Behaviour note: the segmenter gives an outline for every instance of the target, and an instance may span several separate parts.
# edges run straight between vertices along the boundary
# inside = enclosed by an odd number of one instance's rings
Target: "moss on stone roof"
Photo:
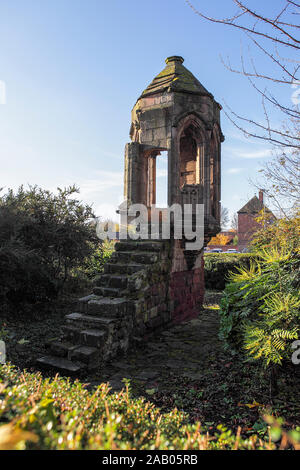
[[[151,83],[144,91],[141,96],[142,97],[162,92],[166,90],[177,92],[181,92],[204,95],[212,96],[196,78],[191,72],[182,65],[184,59],[179,56],[173,56],[166,59],[166,66],[163,71],[158,74]]]

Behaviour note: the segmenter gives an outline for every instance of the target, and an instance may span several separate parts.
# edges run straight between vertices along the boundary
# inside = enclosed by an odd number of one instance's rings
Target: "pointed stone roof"
[[[151,83],[144,91],[140,97],[143,97],[163,92],[163,91],[176,92],[182,92],[194,94],[212,96],[188,69],[183,66],[184,59],[179,56],[174,56],[166,58],[166,66],[161,73],[158,74]]]
[[[239,213],[258,213],[262,210],[264,209],[268,212],[271,212],[257,196],[255,196],[247,202],[238,212]]]

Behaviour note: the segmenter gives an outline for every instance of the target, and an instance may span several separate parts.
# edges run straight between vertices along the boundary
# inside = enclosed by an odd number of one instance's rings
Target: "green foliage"
[[[271,214],[264,211],[263,210],[255,220],[263,227],[256,232],[251,243],[254,250],[258,249],[271,248],[280,249],[284,247],[296,255],[300,255],[300,211],[298,210],[289,218],[282,218],[274,220]]]
[[[100,247],[96,248],[90,257],[86,259],[82,269],[84,273],[88,276],[88,278],[92,279],[96,276],[103,271],[104,266],[106,262],[108,262],[114,251],[115,241],[106,240],[102,242]]]
[[[270,248],[257,252],[257,261],[252,261],[249,268],[239,268],[236,273],[231,275],[231,282],[227,285],[221,302],[220,319],[220,336],[227,346],[233,349],[244,349],[249,360],[255,360],[265,367],[282,364],[283,359],[291,358],[291,342],[298,338],[300,314],[299,309],[300,305],[299,284],[299,259],[285,248],[280,249]]]
[[[223,290],[228,280],[229,273],[239,266],[249,266],[250,260],[253,256],[248,254],[230,253],[204,253],[204,260],[205,285],[207,289],[219,290]]]
[[[289,347],[290,343],[298,338],[300,314],[299,310],[300,304],[300,296],[287,293],[276,293],[270,297],[266,297],[263,304],[260,308],[261,312],[259,320],[245,324],[244,330],[245,348],[254,359],[260,359],[265,367],[271,364],[277,364],[281,365],[283,358],[291,355],[291,351]]]
[[[6,325],[2,326],[1,325],[0,332],[0,341],[3,340],[1,341],[5,340],[4,341],[9,337],[9,333],[5,326]]]
[[[0,302],[14,307],[25,303],[34,304],[48,300],[56,296],[70,276],[72,270],[80,265],[100,245],[94,229],[88,222],[93,216],[91,208],[83,204],[73,196],[79,191],[74,187],[59,189],[57,195],[34,186],[25,190],[22,186],[15,194],[11,189],[0,198]]]
[[[123,392],[110,394],[108,384],[102,384],[92,391],[88,391],[85,386],[77,380],[73,383],[69,380],[57,376],[53,379],[43,379],[40,374],[21,373],[9,365],[2,365],[0,369],[0,390],[1,396],[0,419],[0,449],[80,450],[84,449],[97,450],[175,450],[198,449],[203,450],[222,449],[274,449],[275,445],[269,439],[265,441],[254,435],[245,439],[220,425],[215,436],[208,436],[199,423],[191,425],[187,421],[187,415],[175,409],[163,415],[159,409],[142,398],[131,398],[129,382]],[[285,442],[297,447],[300,437],[294,430],[293,435],[289,434]],[[282,432],[279,427],[279,439]]]
[[[238,237],[236,234],[233,239],[233,246],[237,246],[238,244]]]

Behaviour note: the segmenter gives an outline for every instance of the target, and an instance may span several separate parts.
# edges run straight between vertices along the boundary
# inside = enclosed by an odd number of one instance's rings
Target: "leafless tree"
[[[286,200],[289,208],[299,206],[300,184],[300,174],[299,170],[300,160],[300,77],[299,72],[300,68],[299,53],[300,48],[299,25],[300,5],[299,1],[285,0],[278,2],[267,2],[270,9],[270,14],[261,13],[250,7],[251,1],[241,0],[230,0],[231,5],[236,6],[236,13],[226,18],[218,18],[210,16],[195,7],[196,0],[185,0],[195,13],[205,20],[242,31],[258,52],[262,53],[272,67],[268,67],[268,71],[258,70],[250,48],[246,56],[243,52],[240,58],[241,63],[240,67],[232,67],[230,59],[222,60],[225,66],[232,72],[245,76],[261,98],[263,112],[265,118],[262,122],[233,110],[226,104],[224,112],[235,127],[239,129],[247,138],[251,137],[272,144],[274,151],[274,160],[264,166],[262,171],[268,196],[282,209],[282,198]],[[278,87],[289,87],[290,97],[290,106],[280,99],[274,90]],[[282,117],[280,126],[273,123],[271,116],[275,114],[278,122],[278,113]]]
[[[230,226],[231,224],[231,229],[232,229],[237,232],[238,230],[238,217],[237,213],[234,213],[231,219]]]
[[[220,220],[221,225],[221,229],[224,230],[229,222],[229,213],[227,208],[223,206],[221,206],[221,222]]]
[[[266,163],[260,171],[264,185],[264,191],[269,200],[278,211],[278,215],[287,217],[299,210],[300,206],[300,153],[297,149],[291,152],[282,151],[275,154],[273,159]],[[254,183],[257,187],[261,187],[261,181]]]

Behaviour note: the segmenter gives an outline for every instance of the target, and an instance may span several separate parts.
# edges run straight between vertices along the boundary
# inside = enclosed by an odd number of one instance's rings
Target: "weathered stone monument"
[[[144,221],[149,228],[149,240],[142,236],[137,240],[122,240],[116,244],[116,251],[109,263],[105,264],[105,271],[96,278],[93,294],[79,300],[77,311],[66,316],[66,323],[60,340],[49,344],[51,355],[37,359],[40,365],[56,368],[69,373],[75,373],[85,368],[93,369],[120,353],[125,353],[132,342],[138,338],[146,338],[154,329],[164,327],[172,323],[185,321],[198,315],[204,293],[203,262],[203,250],[210,238],[220,231],[220,177],[221,143],[224,139],[220,127],[220,106],[213,97],[183,64],[183,57],[174,56],[166,59],[166,67],[151,83],[138,99],[132,111],[132,121],[130,131],[131,142],[125,148],[124,203],[120,210],[129,214],[131,206],[142,203],[147,209],[147,214],[162,212],[160,217],[163,223],[166,211],[156,208],[156,158],[162,152],[167,152],[168,164],[168,206],[178,205],[183,208],[187,203],[194,207],[200,203],[204,208],[204,242],[199,248],[186,250],[186,238],[177,239],[174,235],[175,216],[171,219],[170,236],[166,238],[159,232],[154,240],[150,218]]]

